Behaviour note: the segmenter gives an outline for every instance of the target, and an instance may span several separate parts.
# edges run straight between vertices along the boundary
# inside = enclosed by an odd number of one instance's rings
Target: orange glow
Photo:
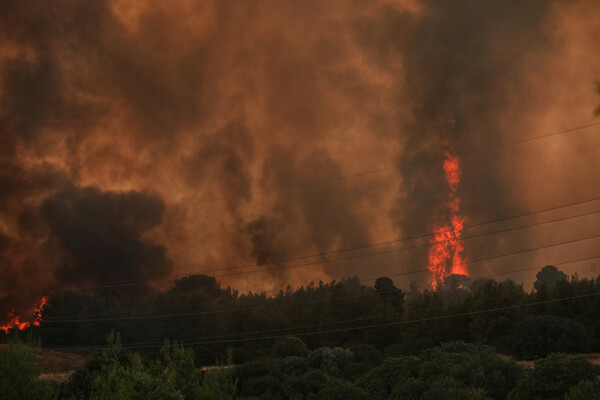
[[[28,322],[20,322],[19,318],[21,318],[19,316],[15,314],[14,309],[12,311],[8,313],[7,318],[7,322],[4,324],[0,326],[0,330],[5,331],[3,332],[8,333],[11,329],[16,328],[20,329],[18,330],[23,330],[29,327],[30,323]]]
[[[452,152],[447,142],[444,142],[444,160],[443,167],[446,181],[450,190],[449,201],[440,207],[433,229],[434,234],[428,256],[428,268],[432,275],[432,288],[436,289],[448,275],[453,274],[468,275],[468,259],[463,255],[464,249],[464,243],[462,237],[462,232],[466,218],[460,214],[460,200],[456,193],[457,188],[460,181],[460,157]],[[448,222],[438,222],[446,215]]]
[[[1,325],[0,326],[0,330],[7,334],[8,334],[10,330],[16,328],[20,330],[24,330],[30,326],[30,322],[24,321],[26,322],[20,322],[20,316],[15,314],[14,308],[8,314],[6,318],[7,322]],[[34,310],[33,317],[34,315],[34,320],[31,324],[38,326],[40,325],[41,313],[43,308],[47,302],[48,296],[44,296],[40,301],[40,303]]]
[[[48,299],[48,296],[43,296],[41,300],[40,299],[40,303],[34,310],[34,318],[33,325],[38,326],[40,325],[41,315],[42,310],[46,304]]]
[[[456,192],[457,187],[460,180],[460,168],[459,164],[460,158],[457,156],[452,154],[448,149],[444,151],[445,158],[443,166],[446,180],[452,192]]]

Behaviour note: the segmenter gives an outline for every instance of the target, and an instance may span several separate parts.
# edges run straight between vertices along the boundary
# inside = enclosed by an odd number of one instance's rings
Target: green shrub
[[[63,397],[67,399],[79,399],[102,400],[106,399],[157,400],[180,400],[187,398],[206,400],[212,399],[227,400],[235,398],[236,392],[236,384],[232,372],[223,364],[209,371],[201,372],[195,367],[193,351],[180,346],[167,343],[161,350],[158,358],[149,362],[144,362],[139,354],[126,351],[121,347],[119,335],[111,333],[108,338],[108,348],[88,359],[83,366],[75,370],[64,388]]]
[[[358,379],[357,385],[365,390],[371,395],[373,399],[387,399],[390,395],[395,385],[400,381],[405,381],[417,375],[418,360],[411,357],[402,357],[398,358],[386,358],[381,365],[372,369],[365,375]]]
[[[359,343],[351,346],[350,349],[354,355],[354,361],[371,365],[380,365],[383,361],[384,357],[381,351],[374,346],[366,343]]]
[[[308,369],[308,362],[306,358],[294,356],[289,356],[280,361],[280,365],[281,371],[286,375],[301,375],[305,373]]]
[[[578,322],[565,318],[549,315],[540,315],[531,317],[518,324],[515,328],[509,349],[511,353],[518,356],[531,357],[535,356],[540,357],[556,352],[575,353],[588,351],[589,345],[589,339],[584,327]]]
[[[286,392],[290,394],[290,398],[295,395],[296,397],[300,394],[301,398],[314,398],[315,395],[321,391],[328,381],[328,377],[320,370],[311,370],[301,376],[293,376],[288,378],[285,383]]]
[[[274,356],[282,358],[291,356],[306,357],[310,352],[305,343],[300,339],[296,337],[285,337],[277,339],[273,346],[273,352]]]
[[[534,368],[529,370],[526,374],[519,382],[516,388],[510,394],[508,400],[522,400],[541,399],[554,400],[563,399],[572,388],[578,386],[581,380],[591,382],[595,385],[599,384],[597,378],[600,373],[600,367],[594,365],[584,358],[585,357],[563,354],[552,354],[547,357],[535,361]],[[585,388],[576,388],[572,390],[585,390]]]
[[[333,379],[318,393],[317,400],[367,400],[370,398],[368,393],[364,390],[357,387],[351,383],[337,379]]]
[[[51,382],[39,380],[40,370],[35,367],[34,362],[35,356],[32,349],[19,341],[9,341],[8,345],[0,353],[0,399],[7,400],[29,400],[48,399],[52,398],[55,390],[55,384]]]
[[[485,395],[485,390],[478,388],[474,388],[468,387],[464,384],[450,377],[442,377],[429,384],[426,391],[422,394],[421,399],[424,400],[437,400],[441,399],[448,400],[489,400],[490,398]]]
[[[507,361],[496,355],[492,348],[488,346],[471,344],[458,341],[443,344],[435,348],[424,351],[419,358],[419,376],[422,380],[432,382],[442,377],[448,377],[470,388],[482,388],[488,396],[494,399],[505,399],[508,394],[516,385],[522,375],[523,369],[515,363]]]
[[[600,385],[598,385],[598,382],[586,381],[581,381],[575,386],[571,387],[569,391],[565,397],[565,400],[600,400]]]
[[[308,357],[309,364],[311,367],[320,369],[331,376],[339,376],[345,365],[353,361],[353,354],[349,349],[345,349],[338,347],[322,347],[315,350]]]

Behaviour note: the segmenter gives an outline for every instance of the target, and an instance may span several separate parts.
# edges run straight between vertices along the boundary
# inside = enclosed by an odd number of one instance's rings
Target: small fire
[[[41,314],[43,309],[47,302],[48,298],[48,296],[43,296],[40,301],[40,304],[35,308],[34,309],[34,314],[33,312],[34,317],[34,321],[31,323],[35,326],[40,326],[40,321],[42,316]]]
[[[14,309],[6,316],[7,322],[0,326],[0,330],[7,334],[8,334],[10,330],[16,328],[20,330],[24,330],[30,326],[30,322],[21,322],[19,315],[16,315]],[[43,308],[46,304],[49,296],[44,296],[40,301],[39,305],[35,307],[33,315],[34,319],[32,323],[35,326],[40,326],[41,314]]]
[[[449,274],[468,275],[467,267],[468,259],[462,255],[464,251],[464,243],[462,237],[462,232],[466,219],[460,212],[460,199],[456,193],[460,179],[461,172],[460,167],[460,157],[454,153],[447,141],[444,141],[444,160],[443,167],[446,181],[450,190],[448,202],[439,207],[434,224],[434,234],[428,256],[428,268],[432,275],[432,286],[435,290]]]

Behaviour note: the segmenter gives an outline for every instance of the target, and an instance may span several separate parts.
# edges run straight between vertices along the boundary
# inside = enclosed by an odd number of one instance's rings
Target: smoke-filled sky
[[[208,273],[243,291],[276,291],[287,286],[354,275],[366,280],[389,274],[403,288],[412,280],[424,288],[430,281],[429,274],[397,275],[426,267],[427,246],[405,251],[390,250],[427,241],[400,242],[341,253],[335,251],[430,233],[437,206],[449,196],[442,168],[443,141],[461,156],[462,176],[457,191],[467,226],[600,197],[599,126],[507,146],[501,144],[600,122],[592,113],[600,101],[594,86],[600,78],[600,3],[594,0],[554,1],[287,0],[237,1],[24,0],[0,2],[0,309],[31,309],[41,294],[32,288],[90,286],[113,282],[145,281],[138,289],[169,287],[172,279],[191,273]],[[599,238],[481,262],[474,260],[597,235],[600,218],[597,214],[464,241],[473,277],[600,255]],[[595,211],[599,201],[464,231],[469,236]],[[593,259],[563,266],[564,272],[590,276],[599,273]],[[536,271],[504,276],[531,285]]]

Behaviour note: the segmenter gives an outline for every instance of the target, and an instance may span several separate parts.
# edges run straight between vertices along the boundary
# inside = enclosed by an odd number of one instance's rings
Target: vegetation
[[[129,351],[123,348],[118,335],[110,333],[107,347],[92,357],[72,374],[68,382],[60,387],[38,379],[36,374],[27,373],[21,375],[22,369],[17,369],[10,379],[0,379],[0,393],[7,399],[224,399],[314,399],[318,400],[355,399],[510,399],[600,399],[600,367],[593,365],[583,357],[556,353],[536,360],[534,368],[524,368],[497,355],[491,347],[460,342],[449,342],[424,351],[417,356],[386,357],[375,364],[365,361],[359,361],[352,350],[343,348],[321,347],[301,356],[287,356],[277,357],[265,355],[255,360],[233,366],[224,362],[211,369],[203,370],[195,364],[193,351],[176,344],[166,343],[158,353],[152,354]],[[29,347],[12,342],[0,355],[0,367],[4,373],[21,360],[27,360],[31,372],[31,351]],[[14,358],[15,353],[25,357]]]
[[[0,351],[0,398],[4,400],[37,399],[51,399],[56,388],[52,382],[43,381],[39,379],[40,373],[39,369],[34,365],[35,351],[38,349],[15,339],[11,339],[4,350]]]
[[[116,291],[91,294],[63,292],[50,296],[40,327],[30,327],[29,334],[40,336],[45,346],[98,345],[102,339],[104,348],[73,373],[63,386],[39,381],[31,347],[12,341],[0,354],[0,398],[110,399],[369,399],[593,399],[598,398],[600,371],[584,358],[565,354],[600,350],[600,279],[580,279],[546,266],[538,275],[539,286],[529,293],[512,280],[479,279],[471,282],[458,275],[436,290],[416,290],[414,285],[408,293],[396,288],[390,278],[379,278],[371,288],[354,278],[286,290],[271,298],[263,293],[240,294],[230,288],[221,289],[213,277],[193,276],[179,280],[170,291],[137,297]],[[535,359],[535,368],[526,368],[498,356],[497,352]]]

